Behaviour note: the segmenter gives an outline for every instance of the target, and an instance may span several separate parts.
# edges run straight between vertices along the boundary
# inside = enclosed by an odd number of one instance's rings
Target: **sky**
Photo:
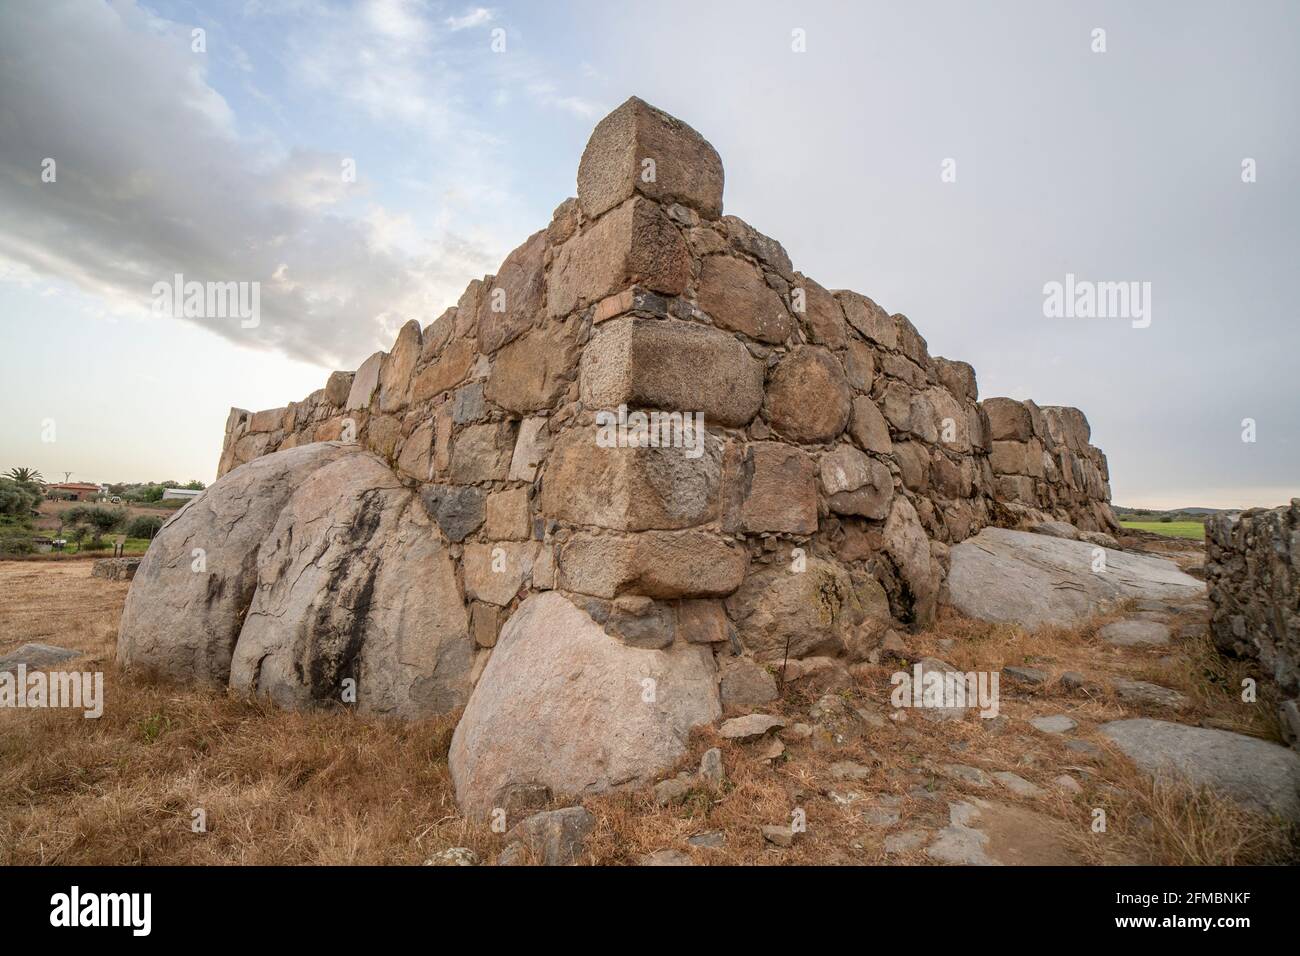
[[[723,2],[455,4],[416,0],[188,2],[3,0],[0,24],[0,468],[35,466],[51,481],[213,480],[228,408],[266,409],[300,399],[391,341],[408,318],[427,324],[539,227],[573,190],[579,156],[595,122],[634,93],[690,123],[718,148],[726,169],[725,209],[783,243],[798,268],[828,288],[853,288],[913,320],[934,353],[973,364],[983,397],[1003,395],[1083,408],[1110,463],[1114,502],[1141,508],[1274,506],[1300,494],[1300,338],[1292,289],[1300,256],[1300,5],[1292,3]],[[261,322],[156,315],[153,287],[179,273],[188,279],[259,282]],[[1044,288],[1071,275],[1084,282],[1134,282],[1150,293],[1146,316],[1049,316]]]

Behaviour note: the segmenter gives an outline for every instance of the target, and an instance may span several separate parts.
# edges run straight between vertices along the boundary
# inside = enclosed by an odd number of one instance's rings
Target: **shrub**
[[[163,523],[163,518],[155,516],[141,515],[131,520],[126,527],[126,533],[128,537],[135,538],[152,539],[161,527]]]
[[[13,523],[0,525],[0,554],[25,554],[32,553],[35,549],[32,539],[32,530],[28,524]]]

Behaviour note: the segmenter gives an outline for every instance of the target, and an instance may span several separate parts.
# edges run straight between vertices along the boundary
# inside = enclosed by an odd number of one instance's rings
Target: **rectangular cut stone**
[[[547,313],[553,317],[561,317],[633,285],[639,285],[656,292],[677,295],[685,290],[690,271],[690,258],[679,230],[654,203],[638,198],[629,201],[607,213],[585,231],[573,237],[560,248],[552,263],[547,292]]]
[[[630,536],[598,535],[584,532],[576,533],[562,546],[558,557],[560,588],[609,599],[625,593],[664,599],[691,597],[720,597],[731,593],[741,584],[748,564],[748,554],[741,548],[712,534],[690,530],[686,532],[646,532]]]
[[[795,447],[777,442],[758,442],[749,446],[745,470],[746,488],[741,513],[743,527],[746,532],[781,532],[797,534],[811,534],[817,530],[817,467],[810,457]]]
[[[453,339],[433,362],[417,372],[412,389],[412,401],[417,404],[435,397],[439,394],[459,384],[467,378],[474,363],[476,355],[473,343],[463,339]]]
[[[570,524],[603,527],[619,530],[682,529],[713,521],[717,516],[721,461],[721,442],[706,433],[702,453],[693,459],[683,447],[602,447],[598,440],[601,431],[594,425],[570,427],[557,439],[546,468],[541,501],[542,514]]]
[[[444,403],[435,409],[433,415],[434,438],[432,474],[444,475],[450,470],[452,441],[454,430],[454,424],[451,403]]]
[[[1020,402],[1004,397],[993,397],[985,400],[981,405],[988,419],[990,438],[994,441],[1028,441],[1034,434],[1032,420],[1029,410]]]
[[[594,219],[638,192],[664,204],[679,203],[694,209],[706,218],[715,219],[721,214],[724,175],[721,160],[715,149],[687,124],[633,96],[597,124],[584,151],[578,171],[578,198],[585,215]]]
[[[346,403],[356,373],[347,371],[333,371],[329,377],[324,391],[326,402],[335,407],[343,407]]]
[[[464,588],[467,597],[500,606],[507,606],[530,579],[540,543],[536,542],[467,543],[463,555]]]
[[[531,535],[531,516],[529,502],[529,492],[526,487],[493,492],[487,499],[485,534],[490,538],[497,540],[527,540]]]
[[[485,387],[485,394],[488,400],[515,413],[535,412],[549,407],[560,399],[577,374],[581,345],[582,324],[576,316],[564,322],[551,322],[541,328],[533,330],[499,350],[494,357]]]
[[[286,410],[285,406],[278,408],[259,411],[252,414],[248,429],[248,433],[267,433],[280,429]]]
[[[499,632],[501,611],[497,606],[480,602],[472,602],[470,629],[476,643],[479,647],[490,648],[495,645]]]
[[[377,415],[370,420],[365,430],[365,440],[368,447],[385,459],[391,459],[394,455],[397,443],[401,437],[402,423],[400,419],[393,416]]]
[[[674,320],[627,317],[608,322],[599,327],[583,352],[580,374],[580,393],[585,406],[597,410],[613,410],[624,404],[631,408],[653,408],[686,412],[702,412],[707,424],[735,427],[747,424],[756,414],[763,400],[764,366],[737,339],[725,333],[699,324]]]
[[[678,608],[677,632],[686,642],[706,644],[722,643],[728,640],[729,626],[722,603],[718,601],[704,600],[686,600],[681,602]]]
[[[452,446],[450,473],[452,480],[461,484],[473,484],[478,482],[503,480],[507,479],[514,442],[514,436],[511,424],[507,422],[464,427],[455,437]]]
[[[1032,505],[1037,503],[1034,480],[1026,476],[1012,475],[999,475],[995,480],[997,497],[1003,500]]]

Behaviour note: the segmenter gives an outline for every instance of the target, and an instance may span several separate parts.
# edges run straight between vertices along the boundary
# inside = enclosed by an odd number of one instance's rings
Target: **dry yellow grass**
[[[922,864],[931,862],[920,849],[889,857],[882,846],[887,833],[946,826],[949,802],[969,795],[995,800],[1027,824],[1022,835],[1043,862],[1247,863],[1285,861],[1296,849],[1282,829],[1212,795],[1150,782],[1117,753],[1093,764],[1022,722],[1035,714],[1067,713],[1081,724],[1076,736],[1100,743],[1095,726],[1123,716],[1172,716],[1124,706],[1106,690],[1092,696],[1069,693],[1058,682],[1062,671],[1078,670],[1104,685],[1110,676],[1146,676],[1188,694],[1192,706],[1179,720],[1215,717],[1244,732],[1273,737],[1269,704],[1244,705],[1235,689],[1249,666],[1221,660],[1203,637],[1155,651],[1116,650],[1095,638],[1106,617],[1082,627],[1026,635],[1018,629],[944,617],[933,630],[907,638],[914,656],[935,655],[966,671],[1029,663],[1053,676],[1042,688],[1002,687],[1002,723],[978,719],[934,723],[912,712],[902,721],[887,720],[832,751],[790,738],[786,754],[772,763],[758,759],[755,746],[724,742],[711,731],[698,733],[678,769],[694,769],[705,748],[722,747],[728,780],[717,794],[700,787],[680,806],[656,807],[648,791],[608,794],[585,802],[599,821],[584,862],[626,865],[655,850],[678,848],[702,864]],[[99,721],[65,711],[0,711],[0,864],[418,863],[447,846],[468,846],[488,860],[501,848],[502,836],[459,815],[453,799],[445,755],[455,717],[413,725],[334,712],[292,714],[229,699],[219,690],[153,685],[119,673],[111,661],[125,585],[90,578],[90,564],[2,563],[0,570],[0,653],[34,639],[82,650],[105,674],[107,706]],[[1014,772],[1048,792],[1038,799],[972,787],[944,776],[943,766],[954,763]],[[902,665],[887,661],[860,671],[856,685],[838,693],[853,706],[887,717],[891,674]],[[805,812],[808,828],[788,850],[767,845],[759,830],[765,824],[788,824],[795,809]],[[887,829],[867,825],[861,810],[882,794],[898,798],[901,822]],[[803,722],[817,695],[793,688],[770,711]],[[830,764],[850,759],[873,769],[866,781],[835,780]],[[718,849],[691,848],[688,837],[711,829],[724,832],[727,845]],[[1068,771],[1085,790],[1074,797],[1052,783]],[[1093,809],[1107,810],[1107,833],[1092,832]],[[191,831],[194,809],[206,810],[207,833]]]

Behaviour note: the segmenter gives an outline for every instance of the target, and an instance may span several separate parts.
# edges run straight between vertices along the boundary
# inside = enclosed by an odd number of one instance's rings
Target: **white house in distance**
[[[165,488],[161,500],[186,500],[198,497],[204,491],[178,488]]]

